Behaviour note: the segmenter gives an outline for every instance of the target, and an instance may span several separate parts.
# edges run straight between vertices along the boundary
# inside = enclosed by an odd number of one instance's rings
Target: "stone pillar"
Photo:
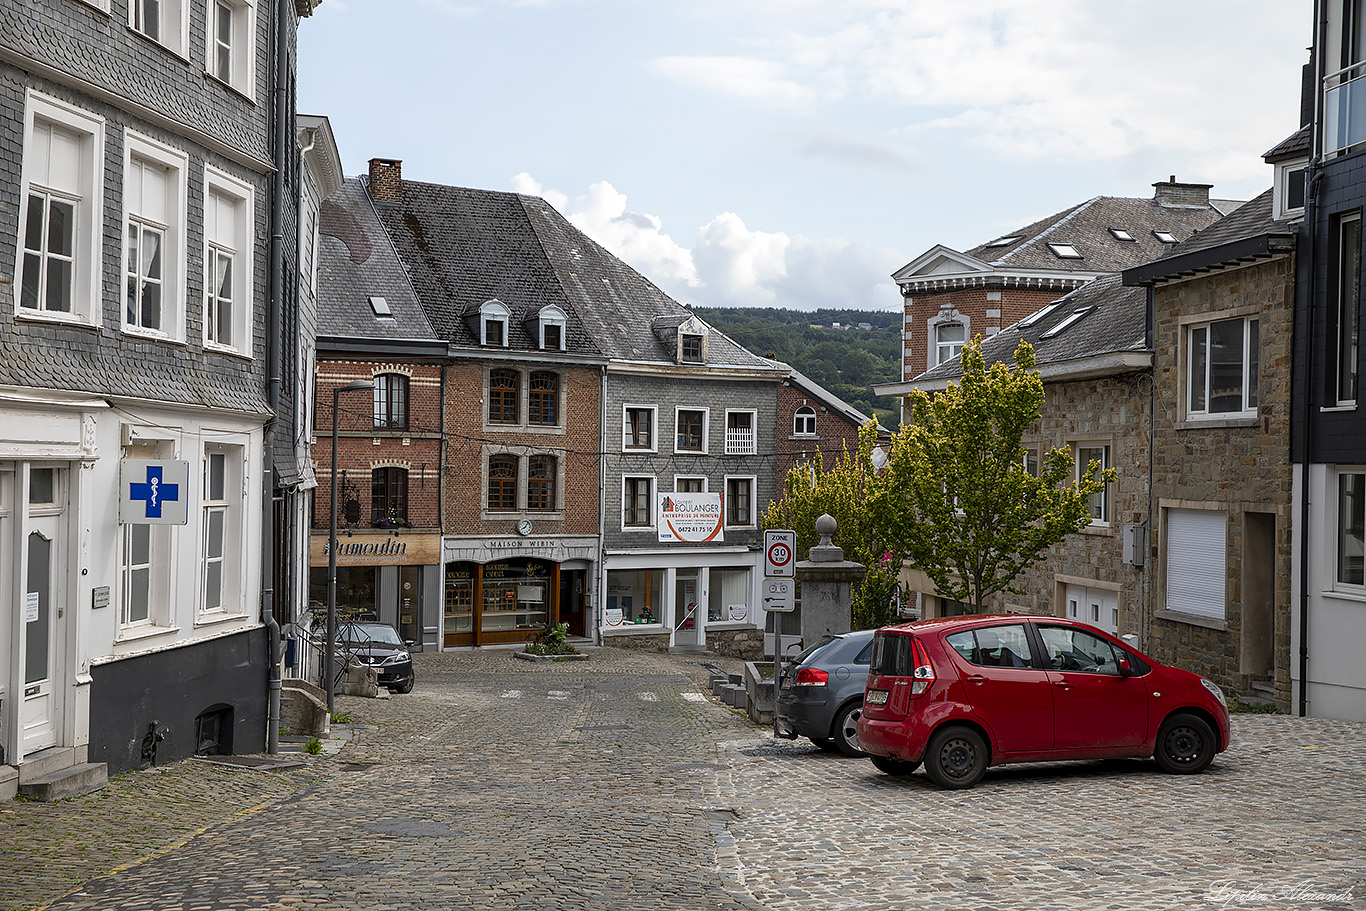
[[[859,563],[845,560],[842,548],[833,545],[830,540],[837,528],[836,520],[826,513],[816,521],[816,530],[821,536],[821,542],[810,549],[808,560],[797,562],[795,577],[801,584],[801,631],[803,647],[808,647],[827,635],[848,632],[852,629],[852,605],[851,584],[864,578],[867,568]]]

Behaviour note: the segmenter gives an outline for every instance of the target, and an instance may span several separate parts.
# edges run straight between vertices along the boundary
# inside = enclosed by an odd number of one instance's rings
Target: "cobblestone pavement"
[[[0,809],[0,908],[283,911],[287,909],[624,909],[783,911],[933,909],[1366,909],[1366,725],[1272,716],[1235,716],[1235,744],[1204,776],[1162,776],[1151,762],[1039,765],[994,770],[971,792],[940,792],[920,772],[903,780],[880,774],[869,763],[820,752],[804,742],[778,741],[702,693],[700,659],[599,649],[587,663],[528,664],[495,650],[418,655],[416,691],[387,700],[340,698],[338,706],[367,724],[336,756],[311,757],[307,769],[282,773],[232,771],[190,762],[119,778],[107,791],[55,805],[17,804]]]

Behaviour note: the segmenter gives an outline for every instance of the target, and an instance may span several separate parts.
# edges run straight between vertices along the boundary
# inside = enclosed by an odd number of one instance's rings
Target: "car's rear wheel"
[[[836,748],[844,755],[854,757],[861,757],[867,755],[858,747],[857,736],[857,723],[862,713],[862,703],[861,699],[844,706],[837,714],[833,726],[833,738]]]
[[[1198,716],[1186,713],[1178,713],[1167,718],[1160,728],[1155,749],[1154,758],[1164,771],[1174,774],[1193,774],[1201,771],[1210,765],[1217,750],[1217,738],[1209,724]]]
[[[872,762],[876,768],[887,774],[897,776],[906,776],[911,774],[922,765],[919,761],[900,760],[887,757],[875,756],[869,756]]]
[[[947,789],[964,789],[973,787],[984,776],[988,762],[988,747],[979,733],[967,727],[954,726],[940,730],[931,738],[924,759],[927,774],[939,787]]]

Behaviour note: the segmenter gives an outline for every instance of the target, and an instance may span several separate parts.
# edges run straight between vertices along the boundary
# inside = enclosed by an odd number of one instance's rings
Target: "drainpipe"
[[[607,446],[608,434],[607,412],[608,398],[608,374],[604,363],[600,368],[600,421],[599,472],[599,546],[597,566],[597,595],[591,616],[587,618],[594,624],[592,638],[598,646],[602,644],[601,631],[597,621],[602,614],[606,601],[605,535],[607,506],[606,499]]]

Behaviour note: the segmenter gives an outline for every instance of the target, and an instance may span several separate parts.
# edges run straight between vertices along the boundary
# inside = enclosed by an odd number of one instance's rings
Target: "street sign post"
[[[766,577],[763,582],[762,591],[762,603],[764,608],[773,619],[774,631],[774,735],[780,736],[780,728],[778,716],[778,704],[782,688],[782,635],[781,630],[782,614],[795,610],[795,579]]]
[[[796,549],[796,532],[791,530],[768,530],[764,534],[765,577],[794,577]]]
[[[777,612],[792,612],[795,608],[795,580],[783,578],[765,578],[763,585],[763,592],[762,599],[765,610]]]

